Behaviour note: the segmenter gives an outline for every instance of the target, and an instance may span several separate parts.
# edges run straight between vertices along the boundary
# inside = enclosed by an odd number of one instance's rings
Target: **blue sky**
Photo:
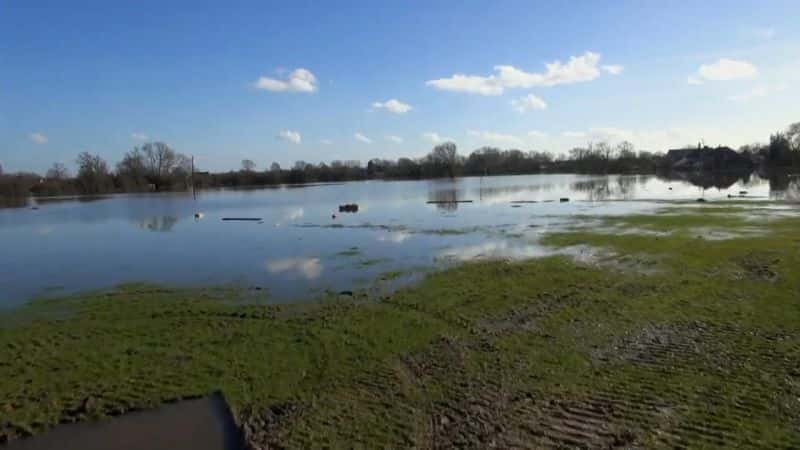
[[[0,161],[6,170],[44,170],[56,161],[72,166],[77,153],[90,150],[115,163],[125,151],[148,140],[163,140],[182,152],[196,155],[201,168],[215,170],[237,169],[242,158],[252,159],[265,169],[274,160],[286,166],[296,160],[319,161],[424,155],[438,140],[453,139],[463,154],[483,145],[562,152],[590,141],[630,139],[639,148],[655,151],[698,141],[735,146],[768,139],[768,135],[799,119],[800,37],[796,1],[618,2],[449,1],[345,2],[64,1],[6,0],[0,2]]]

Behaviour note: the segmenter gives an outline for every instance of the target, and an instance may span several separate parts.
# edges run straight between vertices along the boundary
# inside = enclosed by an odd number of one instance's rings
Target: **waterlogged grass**
[[[797,448],[800,444],[800,283],[800,219],[784,218],[764,223],[761,235],[716,241],[697,238],[690,230],[699,227],[733,229],[748,226],[724,214],[678,214],[614,218],[614,226],[672,231],[666,236],[596,233],[584,230],[548,235],[543,242],[557,248],[578,245],[607,248],[622,258],[650,258],[660,269],[649,274],[576,263],[567,257],[552,257],[519,263],[481,262],[430,274],[419,284],[382,299],[333,297],[300,306],[265,306],[239,303],[241,292],[225,290],[176,290],[131,285],[113,291],[36,303],[2,317],[0,347],[0,440],[41,432],[63,421],[87,420],[159,404],[163,401],[222,390],[253,446],[398,448],[495,447]]]

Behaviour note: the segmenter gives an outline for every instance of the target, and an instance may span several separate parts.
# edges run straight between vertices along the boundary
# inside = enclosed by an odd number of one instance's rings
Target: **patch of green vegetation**
[[[704,227],[713,227],[727,229],[731,229],[748,225],[745,217],[731,214],[710,214],[702,212],[698,213],[668,214],[663,211],[655,214],[640,214],[604,218],[605,224],[625,228],[640,228],[658,231],[684,231],[691,228]]]
[[[357,247],[352,247],[347,250],[342,251],[336,254],[336,256],[340,256],[351,257],[357,256],[361,254],[361,250]]]
[[[403,289],[380,302],[362,297],[328,296],[313,304],[274,306],[237,303],[241,292],[226,290],[183,290],[138,286],[34,303],[2,316],[0,351],[0,441],[42,431],[63,421],[84,420],[156,405],[167,400],[223,390],[239,422],[257,428],[270,423],[263,433],[247,432],[247,438],[260,447],[278,444],[291,448],[326,447],[485,447],[492,441],[496,447],[608,447],[797,448],[800,444],[800,388],[796,363],[800,358],[800,286],[796,281],[800,258],[800,219],[784,218],[764,224],[764,234],[722,241],[702,240],[681,231],[664,237],[576,232],[547,235],[544,242],[557,246],[585,245],[607,247],[623,256],[655,255],[661,270],[650,275],[576,264],[569,257],[552,257],[519,263],[481,262],[429,274],[419,285]],[[679,215],[688,223],[636,216],[614,222],[638,228],[732,226],[727,217]]]

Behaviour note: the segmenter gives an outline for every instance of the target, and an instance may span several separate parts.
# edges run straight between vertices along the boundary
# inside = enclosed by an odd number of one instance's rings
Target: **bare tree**
[[[121,161],[117,163],[116,170],[118,175],[125,190],[142,190],[146,188],[149,183],[147,178],[148,174],[145,164],[144,156],[138,147],[126,153]]]
[[[458,161],[457,148],[454,142],[445,142],[445,143],[435,146],[429,156],[431,162],[435,165],[444,167],[447,173],[451,178],[455,177],[456,166]]]
[[[270,171],[273,172],[279,172],[281,171],[281,167],[279,163],[275,162],[273,162],[270,167]]]
[[[154,185],[156,190],[160,190],[164,184],[168,183],[170,176],[178,164],[178,154],[166,144],[161,142],[146,143],[141,149],[145,168],[150,182]]]
[[[60,163],[54,163],[52,167],[48,170],[46,174],[46,178],[53,180],[62,181],[70,177],[67,169],[64,164]]]
[[[162,142],[150,142],[142,146],[141,151],[147,177],[154,186],[157,191],[169,183],[174,171],[186,164],[186,157],[177,153],[168,145]]]
[[[98,155],[93,155],[87,152],[82,152],[78,157],[76,161],[79,168],[77,178],[78,183],[84,193],[89,194],[95,194],[105,192],[110,186],[110,177],[107,163]]]
[[[616,153],[619,158],[628,159],[632,159],[636,157],[635,148],[631,142],[627,141],[623,141],[616,145]]]
[[[253,172],[256,167],[256,163],[253,161],[249,159],[243,159],[241,162],[242,171],[247,172]]]

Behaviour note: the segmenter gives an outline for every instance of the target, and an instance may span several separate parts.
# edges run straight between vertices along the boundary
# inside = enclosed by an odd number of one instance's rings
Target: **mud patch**
[[[744,256],[735,260],[734,262],[740,270],[735,274],[735,278],[740,279],[747,279],[774,282],[778,279],[778,274],[775,270],[780,261],[776,254],[771,252],[764,251],[762,252],[751,252]]]

